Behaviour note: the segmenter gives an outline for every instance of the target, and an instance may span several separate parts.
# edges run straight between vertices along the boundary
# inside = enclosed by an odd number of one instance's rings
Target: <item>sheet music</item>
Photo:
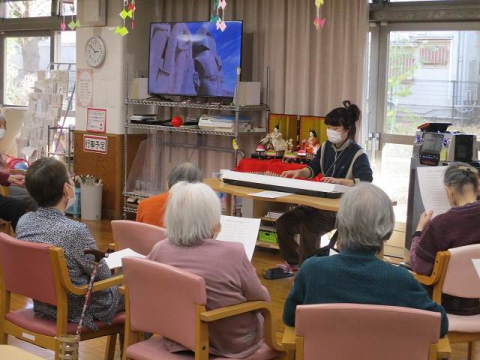
[[[111,253],[105,259],[105,261],[110,269],[112,269],[123,266],[122,265],[122,258],[127,256],[132,257],[146,258],[145,257],[145,256],[136,252],[129,248],[121,250]]]
[[[419,186],[423,204],[426,212],[432,210],[433,214],[432,218],[449,210],[451,207],[448,201],[447,194],[443,182],[444,174],[446,167],[440,166],[426,166],[417,168],[418,179],[419,181]]]
[[[260,224],[260,219],[245,218],[241,217],[226,216],[222,215],[220,220],[221,224],[221,230],[216,239],[221,241],[236,242],[242,243],[248,258],[251,261],[256,243]]]
[[[261,192],[247,194],[249,195],[257,197],[274,199],[275,198],[287,196],[292,194],[291,193],[287,193],[274,191],[263,191]]]
[[[480,259],[472,259],[473,264],[478,275],[480,278]]]

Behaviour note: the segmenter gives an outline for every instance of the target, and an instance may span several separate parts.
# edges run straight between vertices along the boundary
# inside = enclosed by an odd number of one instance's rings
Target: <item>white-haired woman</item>
[[[241,243],[216,241],[215,237],[220,228],[221,204],[215,192],[205,184],[180,182],[171,187],[165,218],[168,240],[160,242],[154,247],[148,257],[149,259],[180,268],[205,278],[207,293],[207,309],[209,310],[241,303],[251,300],[270,301],[268,291],[261,284],[254,269],[248,259]],[[263,317],[258,313],[249,313],[209,323],[210,353],[225,357],[242,358],[247,357],[259,349],[263,342]],[[171,347],[171,351],[184,350],[180,345]]]
[[[354,303],[399,306],[432,311],[442,313],[441,336],[446,335],[448,328],[448,321],[444,309],[430,299],[426,291],[407,270],[381,261],[375,255],[383,249],[384,242],[392,235],[394,224],[394,214],[390,199],[380,188],[363,182],[351,189],[342,197],[336,223],[339,234],[338,245],[341,251],[338,255],[327,257],[314,257],[305,261],[296,276],[293,287],[285,303],[283,319],[286,325],[295,326],[295,306],[305,304]]]
[[[443,180],[449,202],[452,207],[449,211],[432,218],[432,211],[424,212],[421,216],[416,231],[413,235],[410,253],[410,259],[413,270],[417,273],[430,276],[435,261],[436,253],[457,247],[480,243],[480,203],[477,199],[478,177],[478,171],[468,164],[457,162],[447,166]],[[480,314],[480,299],[469,299],[443,295],[442,304],[449,313],[460,315],[475,315]]]

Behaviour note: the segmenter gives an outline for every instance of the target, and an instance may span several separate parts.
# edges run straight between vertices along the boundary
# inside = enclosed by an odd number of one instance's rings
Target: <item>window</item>
[[[387,111],[384,131],[389,134],[406,135],[414,135],[417,126],[425,122],[445,121],[453,123],[450,130],[460,130],[480,135],[480,84],[479,75],[480,49],[480,31],[392,31],[390,35],[387,102]]]
[[[52,10],[52,0],[39,0],[31,1],[2,1],[0,5],[0,17],[7,19],[29,18],[38,17],[46,17],[51,16]]]
[[[72,31],[65,31],[63,32],[57,32],[57,39],[56,44],[57,44],[55,60],[56,62],[69,63],[76,63],[76,32]]]
[[[397,222],[402,223],[406,221],[407,198],[410,163],[413,149],[414,136],[418,125],[427,122],[452,122],[449,131],[460,131],[476,134],[480,139],[480,27],[477,23],[459,24],[411,24],[404,23],[371,27],[372,37],[369,96],[368,133],[373,135],[367,146],[373,166],[375,183],[383,188],[398,203],[394,208]],[[378,137],[381,142],[376,146]]]
[[[28,105],[28,94],[34,85],[37,70],[46,70],[48,65],[54,62],[75,63],[76,33],[68,30],[60,33],[60,23],[64,15],[66,24],[76,19],[76,12],[77,0],[0,0],[0,27],[0,69],[4,70],[0,72],[0,104],[24,106]],[[42,19],[31,19],[34,17],[42,17]]]
[[[420,47],[420,60],[421,64],[440,67],[447,67],[450,60],[450,43],[447,39],[445,42],[428,41]]]
[[[46,36],[37,36],[35,37],[7,37],[5,40],[5,47],[4,51],[5,57],[5,84],[4,82],[5,96],[4,103],[24,106],[28,106],[28,93],[33,86],[36,79],[36,71],[40,69],[46,69],[50,59],[50,37]]]

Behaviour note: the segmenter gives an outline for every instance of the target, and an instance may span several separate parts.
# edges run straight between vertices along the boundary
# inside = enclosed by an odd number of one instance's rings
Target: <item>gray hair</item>
[[[168,239],[176,245],[183,246],[192,246],[200,244],[206,239],[213,237],[215,228],[220,226],[221,207],[221,203],[216,193],[207,185],[203,183],[196,183],[180,182],[171,187],[164,220],[166,227]]]
[[[383,248],[384,241],[389,239],[393,231],[395,220],[393,209],[390,198],[383,190],[376,186],[369,183],[360,183],[348,191],[341,199],[336,221],[336,226],[339,232],[338,243],[339,247],[344,250],[371,252],[380,252]]]
[[[167,184],[169,189],[173,187],[177,182],[184,181],[192,183],[195,182],[202,182],[202,175],[201,171],[198,167],[191,163],[185,162],[174,167],[170,174],[168,178]]]
[[[0,113],[0,123],[5,123],[5,124],[7,123],[6,118],[4,115],[5,114]]]
[[[448,166],[444,174],[444,185],[453,188],[454,192],[461,195],[464,193],[464,190],[471,191],[475,193],[477,192],[478,184],[478,171],[473,167],[465,163],[458,162],[454,162]]]

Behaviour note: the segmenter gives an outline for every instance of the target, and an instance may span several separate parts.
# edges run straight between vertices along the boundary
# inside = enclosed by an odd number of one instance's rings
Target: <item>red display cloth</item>
[[[236,168],[234,169],[235,171],[274,176],[279,176],[283,171],[301,169],[307,166],[305,164],[289,163],[284,162],[279,159],[266,160],[246,158],[241,160]],[[316,181],[320,181],[323,179],[323,175],[319,173],[315,178],[307,180]]]

